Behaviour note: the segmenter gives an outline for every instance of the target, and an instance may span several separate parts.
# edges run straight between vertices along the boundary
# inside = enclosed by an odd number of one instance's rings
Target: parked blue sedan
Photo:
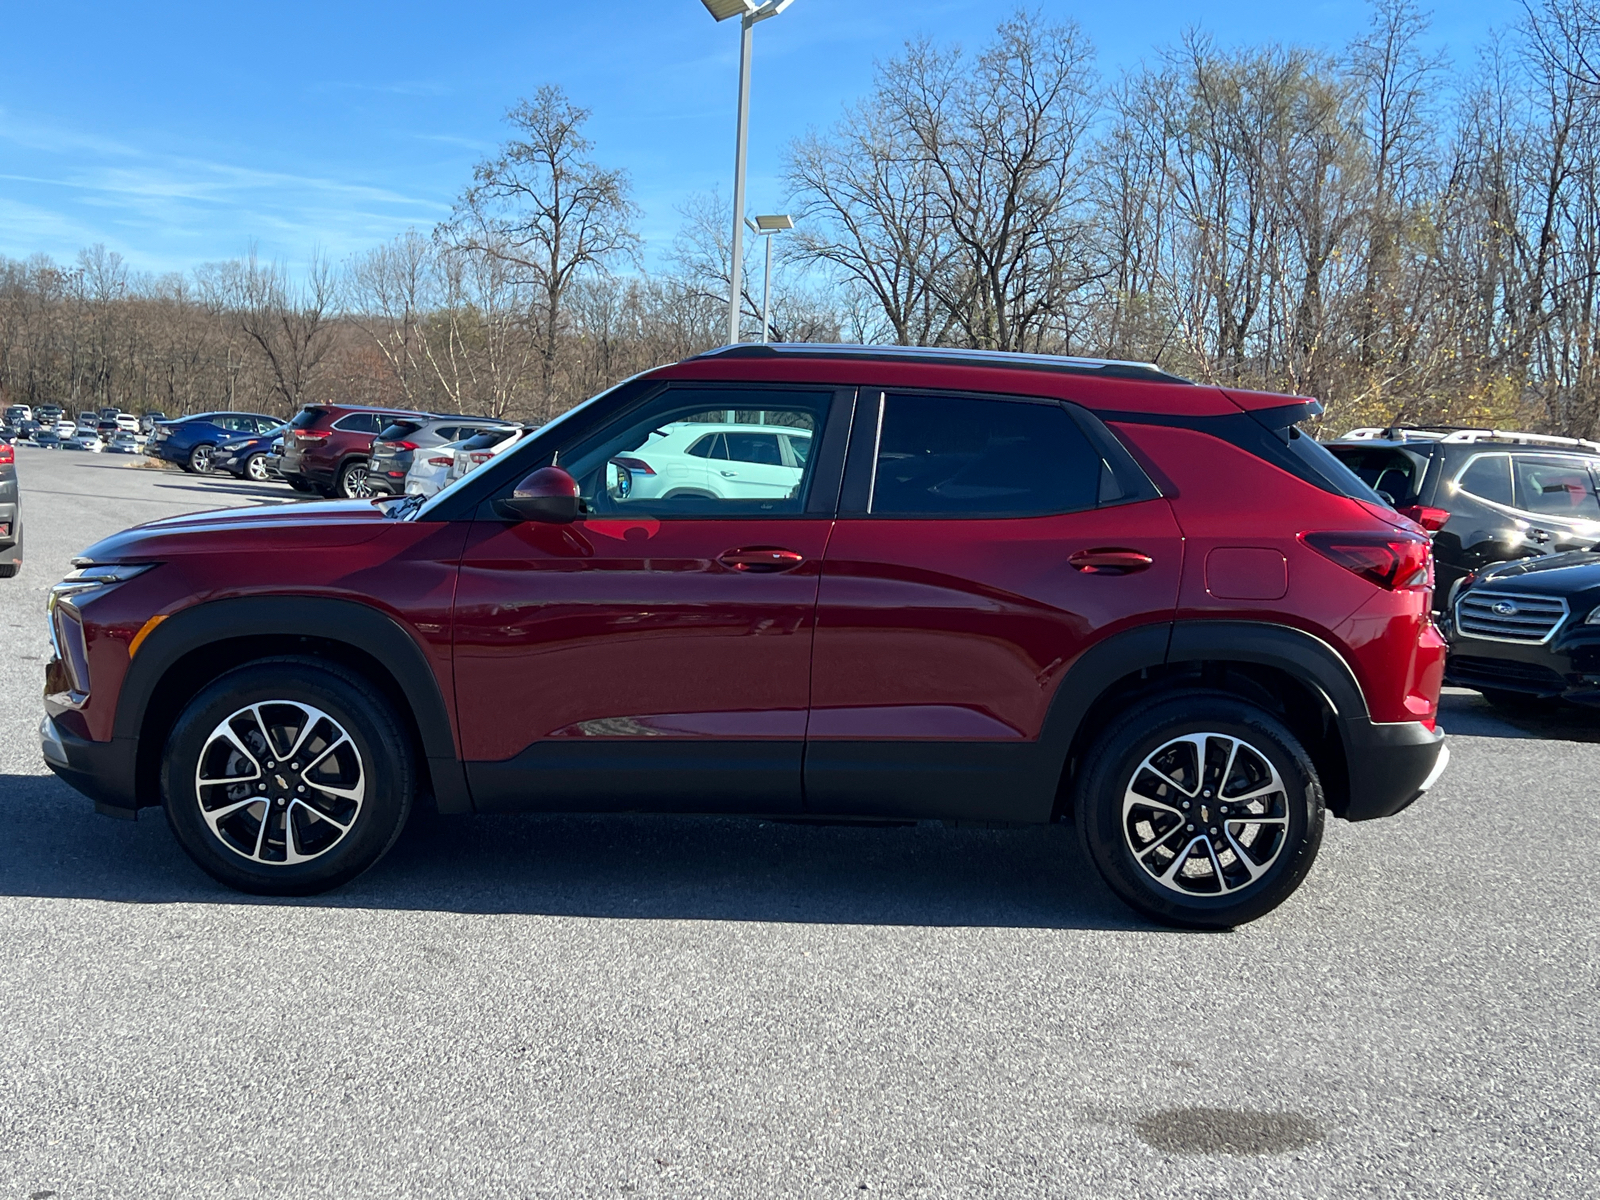
[[[216,447],[224,442],[259,435],[282,424],[282,419],[260,414],[233,412],[210,412],[157,422],[146,444],[146,455],[173,462],[194,473],[205,474],[211,471]]]
[[[276,470],[272,450],[273,441],[282,436],[288,424],[279,422],[275,427],[253,436],[235,438],[221,442],[216,446],[212,456],[211,467],[212,471],[224,471],[240,479],[263,482],[281,478]]]

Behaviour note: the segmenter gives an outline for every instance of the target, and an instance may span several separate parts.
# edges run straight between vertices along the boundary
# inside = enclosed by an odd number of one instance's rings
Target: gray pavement
[[[1360,826],[1331,823],[1320,861],[1300,893],[1266,920],[1228,934],[1177,933],[1143,924],[1098,884],[1067,831],[854,830],[680,819],[479,818],[418,820],[380,867],[334,896],[287,903],[246,899],[217,887],[188,863],[155,812],[132,824],[107,820],[44,770],[35,745],[45,590],[83,545],[128,523],[195,508],[288,499],[288,491],[130,468],[117,459],[24,449],[18,454],[30,545],[24,573],[0,586],[0,1197],[850,1197],[1587,1197],[1599,1194],[1600,1004],[1596,994],[1599,722],[1580,713],[1506,723],[1469,692],[1446,698],[1455,759],[1435,793],[1401,817]]]

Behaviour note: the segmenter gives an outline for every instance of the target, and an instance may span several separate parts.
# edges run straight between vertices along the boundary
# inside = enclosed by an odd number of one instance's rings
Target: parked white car
[[[454,455],[454,461],[447,476],[446,484],[451,483],[481,466],[498,454],[516,444],[535,430],[530,427],[519,427],[503,437],[496,438],[494,434],[483,434],[461,443]]]
[[[141,426],[139,417],[126,413],[119,413],[115,419],[119,431],[137,434],[141,432]]]
[[[800,485],[811,446],[812,431],[788,426],[682,422],[670,424],[654,432],[637,448],[611,460],[606,481],[613,497],[623,502],[691,496],[733,500],[787,498]]]
[[[443,489],[450,480],[456,454],[470,439],[463,439],[426,450],[420,450],[415,453],[412,464],[405,477],[404,490],[406,494],[431,497]]]
[[[61,439],[65,440],[78,435],[78,427],[73,421],[63,418],[55,423],[54,430]]]

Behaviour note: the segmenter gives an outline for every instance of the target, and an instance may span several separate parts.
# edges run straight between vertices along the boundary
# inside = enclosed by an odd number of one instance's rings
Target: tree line
[[[1019,10],[975,53],[921,38],[876,68],[872,90],[833,124],[789,145],[783,170],[798,228],[781,240],[772,338],[952,346],[1149,360],[1200,381],[1322,397],[1330,429],[1395,422],[1496,423],[1592,437],[1600,428],[1600,8],[1595,0],[1527,0],[1520,20],[1456,64],[1430,49],[1427,15],[1411,0],[1373,0],[1367,30],[1339,51],[1275,45],[1223,46],[1197,31],[1115,78],[1104,77],[1080,28]],[[335,399],[544,419],[631,373],[712,347],[723,339],[729,252],[729,211],[716,194],[692,200],[660,270],[644,270],[628,172],[602,163],[584,132],[588,112],[552,85],[510,111],[511,137],[475,170],[448,220],[335,265],[319,259],[295,274],[253,255],[174,276],[139,277],[101,247],[70,263],[0,260],[0,399],[184,411],[226,406],[288,413],[305,401]],[[758,335],[760,269],[753,246],[744,272],[746,337]]]

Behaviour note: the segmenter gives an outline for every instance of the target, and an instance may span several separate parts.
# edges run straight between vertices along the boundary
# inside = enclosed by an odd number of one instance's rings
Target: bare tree
[[[618,260],[632,260],[640,241],[632,226],[638,212],[630,199],[627,172],[603,168],[588,157],[592,145],[581,132],[590,112],[573,104],[560,87],[542,86],[533,100],[520,102],[506,117],[517,131],[495,158],[477,164],[473,184],[463,194],[447,227],[447,239],[460,250],[499,259],[539,295],[539,305],[530,315],[537,320],[543,391],[548,403],[554,396],[563,325],[563,302],[572,283],[586,272],[603,271]]]

